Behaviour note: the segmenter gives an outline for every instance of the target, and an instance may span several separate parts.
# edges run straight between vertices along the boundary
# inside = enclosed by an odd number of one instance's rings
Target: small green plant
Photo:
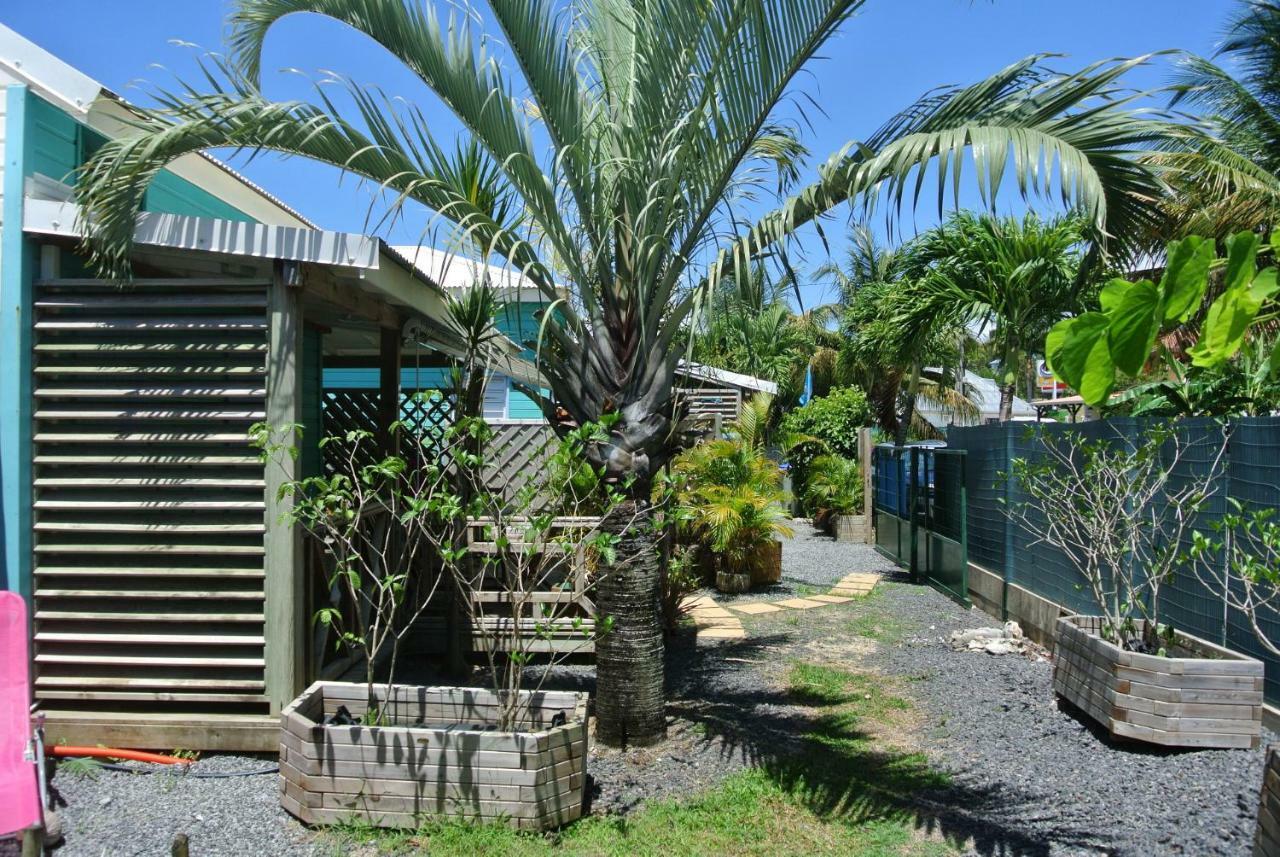
[[[194,762],[201,758],[201,751],[183,748],[176,748],[168,755],[181,759]]]
[[[1192,545],[1188,552],[1195,574],[1204,585],[1227,605],[1243,615],[1255,637],[1269,653],[1280,656],[1280,645],[1269,630],[1280,617],[1280,523],[1276,519],[1276,508],[1248,506],[1235,498],[1227,498],[1229,510],[1221,519],[1210,524],[1210,533],[1195,531],[1192,535]]]
[[[830,455],[821,455],[809,463],[804,490],[805,505],[815,516],[825,514],[848,515],[861,514],[863,507],[863,481],[861,467],[857,461]]]
[[[97,758],[76,756],[67,758],[59,762],[58,767],[59,771],[74,776],[95,780],[99,777],[103,769],[103,762]]]
[[[1161,589],[1184,563],[1183,540],[1191,538],[1196,518],[1211,494],[1223,466],[1227,442],[1226,427],[1219,441],[1191,442],[1173,427],[1157,425],[1148,427],[1140,438],[1120,436],[1086,440],[1074,432],[1055,434],[1043,431],[1033,434],[1035,456],[1015,458],[1006,479],[1013,479],[1024,499],[1007,506],[1010,519],[1032,538],[1031,546],[1042,543],[1058,549],[1077,570],[1102,619],[1102,638],[1138,652],[1156,648],[1139,630],[1139,620],[1145,620],[1151,630],[1159,629]],[[1205,462],[1192,476],[1181,472],[1193,453]]]

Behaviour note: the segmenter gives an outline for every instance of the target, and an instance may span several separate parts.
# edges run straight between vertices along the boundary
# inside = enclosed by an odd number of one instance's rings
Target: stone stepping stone
[[[845,603],[853,600],[853,598],[831,594],[815,595],[806,597],[807,600],[820,601],[827,604],[836,604]]]
[[[779,607],[775,604],[762,602],[751,602],[749,603],[740,603],[727,605],[729,608],[735,611],[750,615],[755,615],[776,612],[781,612],[784,608]]]
[[[696,636],[698,640],[744,639],[747,635],[745,630],[740,626],[736,628],[720,627],[699,630]]]
[[[823,602],[814,600],[810,600],[803,598],[794,598],[773,602],[776,606],[794,609],[810,609],[823,606]]]

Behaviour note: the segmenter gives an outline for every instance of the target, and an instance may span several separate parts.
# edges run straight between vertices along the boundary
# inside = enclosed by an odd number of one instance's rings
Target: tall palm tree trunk
[[[905,445],[907,435],[914,417],[916,403],[919,392],[919,386],[922,370],[922,366],[919,360],[913,362],[902,409],[902,414],[899,420],[895,436],[895,445],[901,447]]]
[[[602,530],[617,536],[615,572],[602,574],[596,586],[597,615],[610,618],[613,626],[596,641],[597,687],[595,699],[598,739],[605,745],[618,747],[651,745],[665,738],[666,728],[664,708],[664,642],[659,606],[661,550],[655,515],[646,490],[632,492],[632,498],[619,504],[604,518]]]

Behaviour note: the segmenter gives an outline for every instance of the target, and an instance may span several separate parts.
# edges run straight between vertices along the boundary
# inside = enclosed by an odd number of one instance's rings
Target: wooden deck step
[[[36,689],[36,698],[43,700],[65,700],[115,702],[148,702],[238,704],[267,702],[267,698],[261,694],[245,694],[156,691],[82,691],[76,690],[52,691]]]
[[[35,285],[42,288],[82,288],[112,290],[119,290],[123,287],[131,289],[161,287],[172,287],[186,290],[197,289],[236,288],[265,288],[271,284],[271,280],[258,278],[214,277],[199,278],[195,277],[168,278],[164,277],[134,278],[124,286],[120,283],[109,279],[91,278],[43,278],[35,280]]]
[[[241,293],[177,294],[141,294],[125,292],[115,294],[84,296],[54,294],[43,297],[33,302],[36,309],[84,309],[114,311],[144,309],[157,309],[167,311],[171,309],[216,308],[246,309],[265,308],[267,304],[266,291]]]
[[[264,545],[201,545],[137,543],[129,544],[52,544],[42,541],[33,548],[38,553],[79,554],[127,554],[228,555],[247,556],[264,554]]]
[[[266,644],[263,635],[242,635],[156,634],[80,632],[54,632],[40,631],[35,634],[36,643],[79,643],[139,645],[228,646],[246,645],[259,646]],[[85,659],[92,656],[79,656]],[[233,659],[238,661],[251,659]]]
[[[176,622],[198,624],[202,623],[255,624],[262,624],[264,620],[264,613],[206,613],[184,612],[149,613],[127,613],[102,610],[90,611],[70,611],[37,609],[34,615],[37,620],[46,621],[92,621],[115,622]]]
[[[263,490],[264,480],[202,477],[157,477],[47,477],[34,480],[35,488],[115,488],[122,487],[155,488],[229,488],[255,490]]]
[[[113,655],[71,655],[38,653],[34,659],[37,663],[56,664],[78,664],[145,666],[179,666],[225,668],[263,668],[264,658],[195,657],[191,656],[135,656]]]
[[[239,456],[220,455],[216,456],[206,455],[156,454],[154,455],[110,455],[104,456],[82,455],[36,455],[33,460],[36,465],[63,466],[102,465],[198,466],[203,467],[234,466],[254,466],[261,467],[261,461],[258,457],[249,455]]]
[[[248,436],[238,431],[132,431],[116,432],[104,431],[80,432],[36,431],[36,444],[241,444],[248,445]]]
[[[203,590],[102,589],[36,588],[34,595],[38,598],[58,599],[63,598],[77,599],[130,600],[217,600],[240,601],[260,601],[265,598],[262,590]]]
[[[34,371],[37,376],[80,375],[84,376],[101,375],[113,376],[120,375],[148,375],[186,377],[260,376],[265,374],[265,367],[261,364],[227,365],[198,365],[164,366],[132,364],[130,365],[96,366],[64,365],[43,365],[36,367]]]
[[[82,577],[107,578],[127,577],[182,578],[211,578],[262,579],[266,576],[261,568],[193,567],[117,567],[96,565],[92,566],[37,566],[33,569],[36,576],[53,577]]]
[[[157,332],[180,331],[198,332],[203,331],[232,331],[241,330],[266,331],[267,325],[265,318],[261,316],[234,317],[191,316],[187,317],[160,316],[150,317],[81,319],[59,318],[36,321],[34,326],[37,331],[127,331],[132,332],[153,331]]]
[[[180,524],[152,523],[140,524],[109,522],[48,522],[42,521],[36,523],[33,528],[37,532],[127,533],[145,532],[150,533],[189,534],[258,534],[265,533],[265,524]]]
[[[38,387],[34,393],[37,398],[54,399],[105,399],[189,398],[193,399],[264,398],[266,392],[263,386],[221,386],[212,385],[180,385],[145,387],[139,386],[87,387]]]
[[[109,342],[87,343],[44,342],[35,345],[34,350],[38,353],[71,354],[94,353],[155,353],[178,354],[236,354],[265,353],[267,349],[266,343],[204,342]]]
[[[196,511],[211,510],[234,511],[262,511],[266,505],[260,501],[212,501],[166,500],[111,501],[56,500],[38,500],[34,505],[37,510],[92,510],[115,511],[140,510],[171,511]]]
[[[36,420],[115,420],[138,421],[242,421],[246,422],[265,419],[265,411],[253,409],[191,408],[163,409],[143,409],[139,408],[117,409],[72,409],[44,408],[34,412]]]
[[[35,681],[35,687],[40,688],[186,688],[196,690],[226,690],[261,691],[266,687],[264,682],[255,680],[153,677],[106,677],[38,676]]]

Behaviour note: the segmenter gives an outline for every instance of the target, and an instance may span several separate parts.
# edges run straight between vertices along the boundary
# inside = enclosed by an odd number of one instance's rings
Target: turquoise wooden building
[[[308,618],[324,592],[299,532],[281,526],[275,485],[321,465],[315,443],[322,433],[326,386],[353,372],[376,386],[376,422],[387,423],[399,414],[403,368],[438,370],[456,349],[443,324],[443,289],[392,247],[366,236],[325,231],[214,159],[196,155],[179,159],[150,187],[136,233],[135,282],[127,288],[95,279],[77,254],[77,211],[70,197],[72,173],[107,137],[124,132],[131,109],[119,96],[0,25],[0,584],[28,598],[33,610],[35,701],[45,713],[52,741],[166,748],[274,749],[277,739],[275,714],[321,671],[321,655]],[[302,456],[279,467],[264,467],[247,442],[247,428],[260,420],[307,425]],[[513,342],[504,374],[536,384],[538,379]]]

